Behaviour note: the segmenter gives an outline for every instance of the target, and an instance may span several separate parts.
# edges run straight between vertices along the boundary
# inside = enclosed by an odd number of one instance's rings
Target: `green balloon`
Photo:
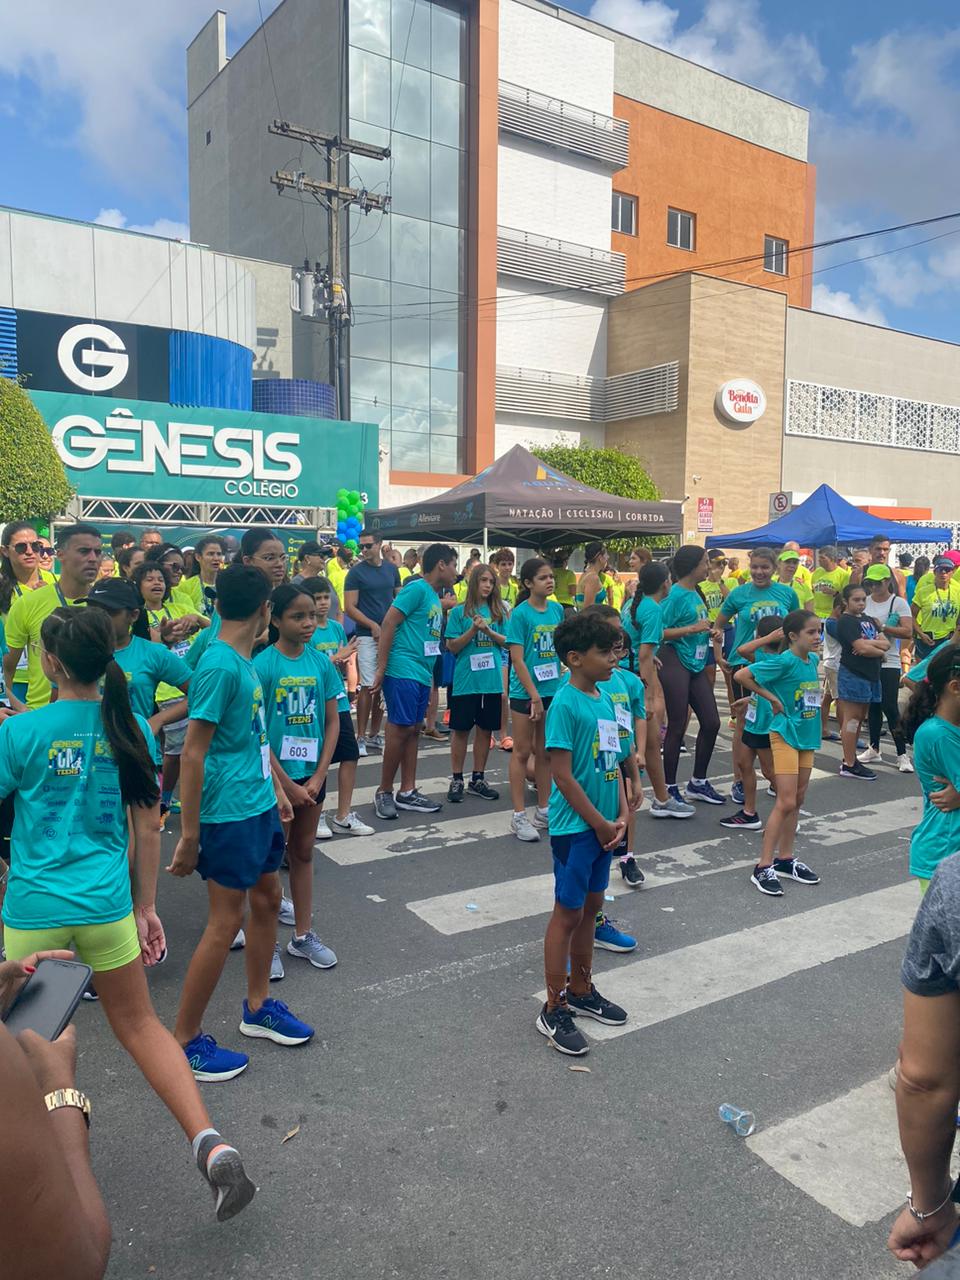
[[[358,550],[358,544],[357,540],[353,539],[349,539],[346,543],[347,548],[354,552]]]
[[[342,505],[338,505],[337,509],[338,517],[342,519],[348,518],[350,513],[350,508],[346,504]]]
[[[346,488],[342,487],[337,490],[336,495],[338,503],[344,500],[348,497],[349,492]]]
[[[351,503],[358,503],[360,499],[360,495],[358,491],[354,490],[349,492],[349,499]]]

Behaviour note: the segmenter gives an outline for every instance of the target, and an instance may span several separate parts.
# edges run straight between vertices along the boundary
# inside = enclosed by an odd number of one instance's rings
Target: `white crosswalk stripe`
[[[454,935],[551,911],[553,898],[553,874],[548,873],[481,886],[408,903],[408,908],[440,933]],[[759,842],[749,840],[750,833],[732,833],[698,840],[650,853],[642,850],[638,855],[650,888],[692,877],[754,865],[759,849]],[[876,806],[832,813],[804,822],[800,837],[804,846],[844,844],[915,822],[919,815],[919,801],[913,798],[884,802]],[[614,875],[608,893],[617,897],[636,892]],[[744,849],[750,852],[746,859],[739,856]],[[548,844],[542,857],[549,859]],[[533,849],[544,849],[544,842]]]
[[[628,1023],[617,1027],[589,1023],[590,1039],[605,1040],[616,1038],[757,988],[784,977],[901,938],[909,932],[919,901],[916,883],[912,881],[848,899],[621,966],[603,974],[603,995],[628,1011]],[[534,998],[541,1003],[546,995],[541,989]],[[796,892],[808,891],[796,885]]]

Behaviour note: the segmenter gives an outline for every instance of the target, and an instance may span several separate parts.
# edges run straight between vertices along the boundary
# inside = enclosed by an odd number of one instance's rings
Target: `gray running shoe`
[[[365,744],[367,754],[380,754],[383,750],[383,742],[379,735],[367,735],[363,740]]]
[[[276,942],[271,962],[270,977],[270,982],[277,982],[284,979],[285,973],[280,954],[280,945]]]
[[[693,806],[668,794],[667,802],[660,802],[655,799],[651,802],[650,817],[658,819],[663,818],[686,819],[694,816],[696,811]]]
[[[531,822],[532,826],[537,829],[543,831],[548,830],[549,826],[549,808],[542,810],[536,806]]]
[[[295,924],[295,918],[294,905],[291,899],[283,895],[281,902],[278,918],[280,923],[286,925],[291,926]]]
[[[321,941],[317,934],[311,930],[301,938],[294,937],[288,942],[286,950],[290,955],[308,960],[312,966],[322,969],[328,969],[334,967],[337,963],[337,955]]]
[[[398,792],[395,801],[396,807],[401,810],[425,813],[438,813],[442,808],[442,804],[430,800],[422,794],[415,788],[411,793]]]
[[[392,793],[386,792],[376,792],[374,799],[374,811],[376,816],[382,820],[395,820],[399,816],[396,804]]]
[[[535,842],[540,840],[540,832],[530,821],[525,811],[521,814],[514,814],[511,820],[511,831],[521,842]]]

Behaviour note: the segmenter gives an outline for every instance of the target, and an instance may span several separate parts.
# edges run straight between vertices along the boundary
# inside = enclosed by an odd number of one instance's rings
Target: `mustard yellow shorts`
[[[140,958],[141,950],[133,912],[118,921],[91,925],[78,925],[43,929],[21,930],[4,923],[4,943],[8,960],[18,960],[39,951],[68,949],[72,944],[80,960],[91,967],[96,973],[120,968]]]
[[[813,768],[815,754],[813,750],[799,750],[786,742],[777,732],[770,732],[770,741],[775,774],[798,775],[800,770]]]

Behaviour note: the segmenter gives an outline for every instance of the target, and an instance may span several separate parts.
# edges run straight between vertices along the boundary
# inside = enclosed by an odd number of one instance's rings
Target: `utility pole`
[[[339,136],[306,129],[276,118],[268,128],[269,133],[307,143],[326,158],[326,180],[309,179],[303,172],[277,171],[270,180],[281,195],[284,189],[293,189],[311,196],[327,210],[328,232],[328,250],[327,269],[323,279],[324,291],[323,309],[330,329],[330,377],[337,390],[337,411],[341,420],[349,416],[349,395],[347,331],[351,323],[350,302],[344,283],[343,243],[341,215],[355,204],[367,215],[373,208],[387,212],[391,197],[351,187],[340,183],[340,163],[343,156],[353,154],[380,160],[390,158],[390,149]]]

